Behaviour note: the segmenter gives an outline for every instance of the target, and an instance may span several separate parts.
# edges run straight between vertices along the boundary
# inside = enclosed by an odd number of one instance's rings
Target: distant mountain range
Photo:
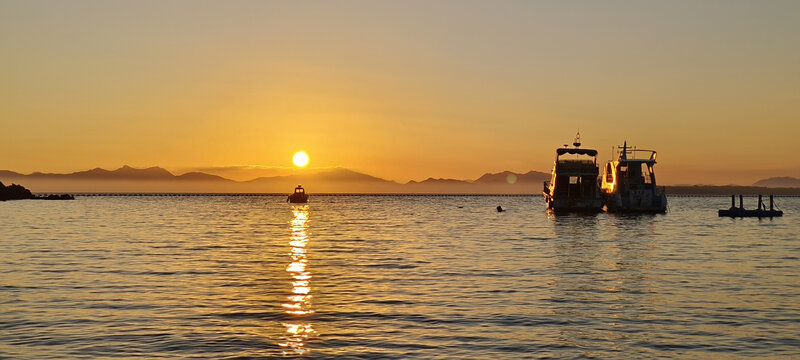
[[[176,176],[164,168],[156,167],[138,169],[126,165],[114,170],[108,170],[100,168],[64,174],[35,172],[30,174],[23,174],[6,170],[0,170],[0,180],[10,183],[14,182],[23,183],[34,192],[193,192],[229,193],[233,192],[272,193],[285,193],[290,191],[298,184],[303,184],[311,193],[467,193],[527,194],[540,192],[542,181],[549,179],[550,174],[534,171],[523,173],[515,173],[508,171],[497,173],[487,173],[473,181],[452,179],[429,179],[419,182],[413,181],[403,184],[342,168],[338,168],[280,176],[259,177],[248,181],[236,181],[219,176],[200,172],[190,172]]]
[[[753,186],[765,187],[774,188],[800,188],[800,179],[791,177],[774,177],[770,178],[764,179],[758,181],[753,184]]]
[[[196,172],[190,172],[177,176],[165,169],[158,167],[151,167],[142,169],[138,169],[125,165],[118,169],[112,171],[100,168],[64,174],[35,172],[27,175],[5,170],[0,170],[0,178],[24,177],[34,179],[64,179],[73,180],[77,179],[86,180],[173,180],[177,179],[184,180],[213,180],[230,181],[219,176]]]
[[[37,193],[69,192],[76,193],[115,193],[138,192],[161,193],[288,193],[298,184],[303,184],[310,193],[388,193],[483,194],[540,194],[542,183],[550,179],[550,174],[536,171],[517,173],[507,171],[496,173],[487,173],[474,180],[430,178],[422,181],[412,181],[402,184],[343,168],[308,171],[290,175],[260,177],[246,181],[238,181],[202,172],[192,172],[176,175],[160,167],[138,169],[125,165],[113,171],[100,168],[64,174],[34,172],[29,175],[0,169],[0,180],[8,184],[19,183]],[[789,177],[776,177],[757,181],[751,186],[667,186],[667,193],[678,194],[800,194],[800,179]]]

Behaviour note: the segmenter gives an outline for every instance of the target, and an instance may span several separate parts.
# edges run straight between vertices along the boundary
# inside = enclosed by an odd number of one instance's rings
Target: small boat
[[[653,168],[656,163],[657,152],[653,150],[645,150],[627,147],[627,142],[619,149],[617,160],[610,161],[606,164],[601,181],[601,188],[607,212],[642,212],[661,213],[666,212],[667,202],[663,188],[657,187],[655,174]],[[649,157],[637,158],[637,153],[649,153]]]
[[[294,193],[288,196],[287,201],[287,202],[294,203],[306,203],[308,200],[308,194],[306,194],[304,188],[301,186],[303,185],[299,185],[294,189]]]
[[[567,145],[556,150],[557,155],[549,182],[545,181],[543,192],[548,212],[598,212],[602,210],[602,201],[597,181],[599,170],[597,163],[597,150],[580,148],[580,135],[577,133],[572,149]],[[575,155],[574,158],[568,155]]]

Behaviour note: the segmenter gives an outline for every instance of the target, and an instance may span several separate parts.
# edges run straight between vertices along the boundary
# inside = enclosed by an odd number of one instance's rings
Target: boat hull
[[[594,213],[602,211],[602,200],[597,180],[599,169],[597,165],[597,150],[581,148],[578,134],[574,143],[574,148],[565,147],[557,149],[550,180],[544,182],[543,193],[547,212],[564,213],[576,212],[585,213]]]
[[[594,213],[601,212],[603,204],[601,199],[599,197],[595,198],[570,199],[558,198],[554,198],[548,194],[544,194],[547,212],[562,213]]]
[[[662,213],[666,212],[667,204],[666,195],[649,191],[630,191],[623,195],[618,192],[604,194],[605,209],[607,212],[618,213],[622,212],[643,213]]]
[[[296,193],[295,194],[289,195],[287,201],[291,203],[307,203],[308,199],[308,194]]]

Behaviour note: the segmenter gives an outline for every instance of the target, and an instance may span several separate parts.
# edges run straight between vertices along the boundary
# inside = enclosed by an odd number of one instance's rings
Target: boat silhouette
[[[549,182],[545,181],[543,192],[548,212],[599,212],[602,208],[602,200],[600,196],[597,180],[599,172],[597,164],[597,150],[580,148],[580,134],[578,133],[573,143],[573,147],[565,146],[556,150],[556,158]],[[575,155],[574,159],[566,155]]]
[[[290,194],[287,198],[287,202],[294,203],[306,203],[308,200],[308,194],[306,194],[304,188],[301,186],[303,185],[299,185],[294,189],[294,193]]]

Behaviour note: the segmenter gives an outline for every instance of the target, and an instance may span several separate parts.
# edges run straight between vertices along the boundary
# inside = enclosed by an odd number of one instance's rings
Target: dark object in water
[[[732,205],[730,209],[718,211],[718,217],[779,217],[783,215],[782,210],[774,210],[774,206],[773,195],[770,195],[770,204],[768,210],[762,201],[762,195],[758,195],[758,209],[754,210],[746,210],[743,206],[743,199],[742,195],[739,195],[739,207],[735,207],[735,195],[731,195]]]
[[[49,194],[51,195],[36,197],[36,199],[47,200],[74,200],[74,196],[67,194],[55,195],[57,194]]]
[[[35,199],[36,200],[74,200],[74,196],[67,194],[57,195],[39,196],[33,195],[31,191],[20,185],[14,184],[6,186],[0,182],[0,201],[13,200]]]
[[[294,203],[306,203],[308,200],[308,194],[305,193],[304,188],[300,185],[299,185],[294,189],[294,193],[288,196],[287,201],[287,202]]]
[[[500,206],[498,205],[496,209],[497,209],[498,212],[502,212],[505,210]]]

